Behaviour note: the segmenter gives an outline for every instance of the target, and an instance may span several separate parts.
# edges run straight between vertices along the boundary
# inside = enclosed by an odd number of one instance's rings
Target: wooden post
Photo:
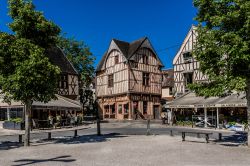
[[[11,108],[7,107],[7,120],[10,120],[10,109]]]
[[[206,134],[205,138],[206,136],[206,143],[209,143],[209,134]]]
[[[48,140],[51,140],[52,136],[51,138],[51,132],[48,132]]]
[[[207,128],[207,109],[208,108],[204,107],[204,127]]]
[[[219,141],[223,140],[222,139],[222,133],[218,133]]]
[[[77,137],[78,133],[77,135],[77,130],[78,129],[74,130],[74,137]]]
[[[182,132],[182,141],[185,141],[185,132]]]
[[[173,108],[170,109],[171,113],[171,114],[169,122],[172,127],[173,125]]]
[[[217,106],[216,111],[216,126],[219,130],[219,108]]]
[[[170,136],[173,136],[173,132],[174,131],[170,130]]]
[[[100,118],[97,118],[97,135],[100,136],[101,136],[100,122]]]
[[[22,135],[20,133],[19,138],[19,143],[22,143]]]

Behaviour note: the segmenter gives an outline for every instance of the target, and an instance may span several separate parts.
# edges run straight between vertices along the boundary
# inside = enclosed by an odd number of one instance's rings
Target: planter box
[[[19,130],[23,130],[24,128],[24,124],[22,123],[17,123],[9,121],[5,121],[3,124],[3,128],[6,129]]]

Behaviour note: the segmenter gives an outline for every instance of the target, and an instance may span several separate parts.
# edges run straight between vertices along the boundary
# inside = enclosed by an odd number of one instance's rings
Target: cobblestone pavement
[[[115,134],[106,134],[102,136],[90,135],[80,136],[76,138],[68,137],[58,137],[50,141],[43,141],[39,140],[33,143],[32,146],[27,148],[23,147],[12,146],[7,149],[1,150],[0,148],[0,165],[5,166],[14,165],[18,166],[25,165],[42,165],[46,166],[55,165],[68,165],[101,166],[151,166],[174,165],[179,166],[192,165],[208,165],[219,166],[223,165],[232,166],[248,166],[250,162],[250,149],[245,146],[236,146],[238,147],[220,145],[213,142],[206,144],[203,140],[192,137],[187,137],[188,141],[182,142],[180,136],[171,137],[166,135],[153,135],[149,136],[137,135],[130,136]]]

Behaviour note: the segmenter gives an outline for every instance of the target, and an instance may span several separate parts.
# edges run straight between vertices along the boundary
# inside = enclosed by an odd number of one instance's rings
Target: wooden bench
[[[197,134],[197,137],[200,138],[200,135],[203,135],[201,134],[205,135],[205,139],[208,144],[209,140],[209,135],[212,135],[213,133],[202,132],[194,131],[183,131],[179,132],[182,133],[182,141],[186,141],[185,140],[186,133],[195,134]]]

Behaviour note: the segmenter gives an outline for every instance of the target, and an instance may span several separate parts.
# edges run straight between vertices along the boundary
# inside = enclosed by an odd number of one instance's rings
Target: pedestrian
[[[49,113],[48,120],[49,124],[49,128],[52,127],[53,127],[53,116],[50,114]]]
[[[162,124],[165,124],[166,116],[165,112],[163,111],[161,114]]]

